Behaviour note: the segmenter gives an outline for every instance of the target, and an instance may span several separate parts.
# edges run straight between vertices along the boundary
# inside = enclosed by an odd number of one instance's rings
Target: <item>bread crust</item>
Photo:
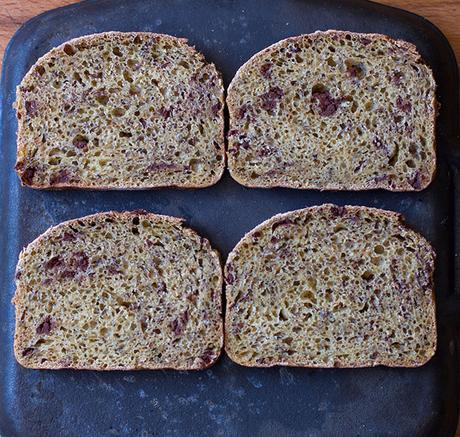
[[[226,306],[224,329],[224,345],[226,354],[236,363],[246,367],[263,367],[283,366],[313,368],[343,368],[372,367],[381,365],[389,367],[418,367],[427,363],[435,354],[437,345],[436,314],[436,306],[434,288],[430,290],[432,304],[429,309],[430,315],[430,323],[429,330],[431,335],[430,340],[434,346],[426,356],[426,360],[414,363],[407,359],[398,362],[384,357],[348,366],[339,359],[335,359],[333,365],[314,365],[307,360],[303,365],[287,359],[282,361],[276,360],[271,361],[267,359],[265,363],[256,363],[240,360],[228,347],[229,337],[233,299],[231,293],[231,287],[227,279],[235,259],[239,257],[240,248],[246,244],[251,244],[254,234],[263,231],[278,222],[296,217],[308,215],[314,216],[318,213],[329,214],[333,208],[343,208],[344,214],[353,215],[360,212],[365,212],[387,218],[402,229],[409,230],[415,234],[421,244],[428,248],[430,257],[434,263],[426,267],[433,279],[436,254],[429,242],[422,236],[414,231],[405,223],[402,215],[396,212],[369,207],[347,205],[342,207],[334,204],[324,204],[319,206],[315,206],[277,214],[264,221],[245,234],[229,254],[224,267],[224,274]]]
[[[317,31],[313,33],[289,37],[279,41],[257,52],[238,69],[227,90],[226,102],[229,114],[229,131],[237,124],[238,115],[237,91],[245,71],[250,69],[258,59],[286,47],[290,44],[305,39],[314,40],[317,36],[330,35],[341,37],[347,35],[356,35],[371,40],[385,40],[397,46],[405,48],[417,63],[424,64],[428,69],[432,79],[433,75],[431,68],[422,58],[415,45],[407,41],[396,39],[384,34],[374,33],[360,33],[330,29],[326,31]],[[436,174],[436,121],[437,111],[433,111],[433,115],[428,121],[432,126],[432,136],[434,153],[432,159],[426,164],[430,169],[429,174],[423,174],[419,189],[408,183],[400,186],[389,186],[385,180],[360,184],[350,184],[346,185],[329,180],[328,183],[320,186],[314,183],[307,183],[297,184],[277,182],[262,183],[257,180],[249,181],[237,173],[231,164],[228,166],[231,177],[241,185],[251,188],[276,188],[274,187],[301,189],[316,189],[320,191],[330,190],[353,191],[361,191],[377,189],[382,189],[396,192],[421,191],[427,188],[433,180]],[[435,92],[433,92],[432,107],[437,109],[437,104]],[[227,137],[227,163],[231,162],[229,151],[229,141]]]
[[[116,370],[158,370],[162,369],[185,370],[202,370],[211,367],[221,356],[223,349],[223,320],[220,321],[218,334],[220,339],[218,354],[208,363],[204,363],[197,367],[185,367],[178,362],[172,366],[148,366],[128,367],[110,366],[105,368],[90,365],[86,366],[64,366],[54,363],[31,365],[24,360],[20,352],[20,344],[22,339],[18,334],[17,327],[20,321],[20,315],[24,305],[24,297],[25,291],[21,286],[18,274],[24,267],[24,255],[26,251],[37,249],[59,230],[65,229],[79,221],[89,221],[93,220],[100,221],[110,218],[115,219],[122,217],[130,217],[141,216],[150,220],[164,223],[167,222],[180,226],[186,234],[192,235],[202,239],[210,248],[210,252],[219,273],[219,281],[216,287],[216,302],[221,310],[220,316],[222,316],[222,291],[223,287],[222,264],[219,252],[212,248],[208,240],[189,227],[184,226],[185,221],[184,219],[171,216],[150,213],[144,210],[136,210],[132,211],[110,211],[101,213],[97,213],[62,222],[49,228],[24,248],[20,252],[15,274],[16,291],[11,301],[16,308],[16,313],[15,320],[16,328],[14,338],[14,354],[18,363],[27,368],[38,369],[66,369],[89,370],[103,371]]]
[[[225,104],[224,93],[224,87],[221,73],[212,62],[207,61],[202,53],[198,52],[195,47],[188,44],[188,39],[176,37],[171,35],[151,32],[128,32],[111,31],[86,35],[69,40],[52,49],[37,60],[31,67],[17,87],[16,92],[17,97],[13,107],[16,111],[16,116],[18,120],[17,143],[17,159],[15,165],[15,169],[19,177],[21,185],[36,189],[55,190],[70,188],[90,190],[130,190],[128,191],[162,188],[204,188],[216,184],[221,178],[225,169],[225,145],[224,122],[224,108]],[[214,178],[208,182],[202,183],[190,183],[178,185],[166,183],[136,186],[124,186],[124,187],[105,185],[95,187],[81,182],[60,182],[53,184],[46,184],[28,183],[24,180],[21,168],[21,156],[25,155],[28,144],[24,134],[24,124],[21,120],[21,112],[24,105],[22,94],[20,89],[23,84],[33,80],[33,74],[37,66],[44,64],[54,56],[61,56],[65,55],[64,47],[69,44],[83,48],[88,47],[104,38],[116,39],[122,42],[127,41],[137,36],[150,39],[159,38],[172,41],[181,42],[187,49],[191,57],[197,57],[216,70],[220,92],[219,100],[221,105],[217,113],[221,121],[218,149],[223,158],[221,167],[217,168]]]

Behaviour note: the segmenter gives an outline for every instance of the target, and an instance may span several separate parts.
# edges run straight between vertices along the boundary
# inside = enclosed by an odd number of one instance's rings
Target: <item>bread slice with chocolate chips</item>
[[[181,219],[136,211],[101,213],[62,223],[51,228],[26,247],[20,254],[16,275],[16,292],[13,302],[16,306],[16,325],[14,350],[17,361],[26,368],[55,369],[64,368],[106,370],[161,369],[168,368],[186,370],[207,368],[220,356],[223,340],[223,328],[221,302],[222,272],[218,253],[210,247],[209,242],[184,225]]]
[[[379,34],[365,34],[337,31],[327,31],[287,38],[257,53],[239,69],[228,90],[227,101],[230,117],[227,157],[230,173],[235,180],[248,187],[283,187],[326,190],[363,190],[380,188],[393,191],[423,190],[433,179],[436,165],[435,144],[435,82],[431,70],[423,61],[414,45]]]
[[[171,186],[184,187],[204,187],[216,183],[222,175],[225,165],[223,103],[223,82],[214,65],[209,62],[183,39],[163,34],[107,32],[73,39],[50,51],[35,63],[17,88],[16,106],[18,122],[18,145],[16,169],[23,184],[35,188],[140,189]]]
[[[421,236],[407,227],[398,213],[371,208],[351,206],[341,207],[328,204],[277,215],[259,225],[247,234],[230,253],[225,268],[226,293],[225,350],[232,360],[246,366],[268,367],[276,365],[311,367],[363,367],[379,365],[413,367],[423,365],[433,356],[436,348],[436,328],[433,280],[435,254],[429,243]]]

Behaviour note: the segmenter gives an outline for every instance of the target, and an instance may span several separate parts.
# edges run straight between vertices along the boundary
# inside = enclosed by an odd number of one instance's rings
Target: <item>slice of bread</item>
[[[223,106],[223,82],[214,65],[206,62],[203,55],[187,44],[187,40],[161,34],[108,32],[80,37],[51,50],[34,64],[17,88],[18,146],[16,169],[23,184],[36,188],[56,188],[71,187],[101,189],[136,189],[171,186],[184,187],[204,187],[216,183],[222,175],[225,165]]]
[[[315,367],[363,367],[379,365],[413,367],[422,365],[432,357],[436,348],[435,301],[433,291],[434,251],[424,238],[406,227],[397,213],[372,208],[351,206],[341,207],[329,204],[277,215],[259,225],[245,236],[229,255],[225,270],[227,308],[225,324],[225,350],[232,360],[246,366],[268,367],[276,365]]]
[[[230,173],[235,180],[248,187],[284,187],[327,190],[363,190],[381,188],[393,191],[423,190],[433,179],[436,165],[435,144],[435,83],[431,70],[422,60],[414,45],[404,41],[394,40],[385,35],[332,31],[327,31],[293,37],[281,41],[256,54],[239,69],[228,90],[227,103],[230,115],[227,156]]]
[[[40,369],[74,368],[99,370],[158,369],[169,368],[186,370],[206,368],[214,363],[220,355],[223,341],[223,326],[221,310],[222,274],[218,253],[212,249],[208,241],[183,225],[180,219],[138,211],[121,213],[115,212],[101,213],[66,222],[51,228],[26,247],[20,254],[16,276],[16,292],[13,302],[16,306],[16,326],[14,350],[17,361],[25,367]]]

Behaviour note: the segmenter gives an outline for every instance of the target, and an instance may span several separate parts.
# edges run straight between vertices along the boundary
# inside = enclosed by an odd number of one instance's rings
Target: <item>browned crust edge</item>
[[[190,227],[184,225],[185,219],[170,216],[151,213],[144,210],[135,210],[133,211],[111,211],[93,214],[65,221],[49,228],[43,233],[21,250],[16,269],[16,274],[22,266],[24,261],[24,252],[30,248],[39,247],[41,242],[51,236],[58,230],[66,227],[78,221],[83,221],[98,220],[108,218],[117,218],[121,216],[134,216],[141,215],[151,220],[159,222],[169,222],[174,225],[181,227],[185,232],[192,236],[196,236],[203,239],[210,248],[211,255],[215,262],[216,271],[219,271],[219,282],[216,286],[216,291],[219,291],[218,295],[221,321],[219,328],[220,342],[218,355],[212,361],[206,365],[198,367],[185,367],[178,365],[167,367],[162,366],[142,367],[122,367],[116,366],[104,368],[89,366],[81,366],[65,367],[58,365],[39,365],[29,366],[23,361],[18,349],[17,344],[19,340],[16,328],[18,324],[19,316],[19,308],[22,304],[22,299],[23,291],[16,278],[16,291],[11,301],[16,307],[14,345],[14,354],[17,362],[23,367],[33,369],[49,369],[53,370],[64,369],[89,370],[98,371],[127,370],[158,370],[162,369],[183,370],[201,370],[209,368],[217,362],[223,352],[224,330],[222,315],[223,310],[222,299],[223,281],[222,264],[219,252],[211,246],[209,240],[203,237]]]
[[[18,121],[17,140],[17,151],[27,149],[27,143],[22,140],[24,123],[18,116],[22,99],[22,95],[20,88],[24,81],[31,80],[32,75],[36,67],[47,61],[51,56],[60,56],[65,54],[64,48],[67,44],[71,44],[82,47],[89,47],[93,42],[97,42],[104,38],[125,41],[137,36],[148,39],[159,38],[176,41],[187,46],[190,56],[197,56],[208,65],[212,66],[216,72],[219,81],[221,109],[218,111],[221,121],[221,131],[219,149],[223,158],[214,178],[210,181],[203,184],[195,184],[191,183],[182,185],[166,184],[158,184],[137,186],[133,187],[113,186],[109,185],[93,186],[80,183],[62,183],[51,185],[26,184],[18,167],[19,160],[17,159],[15,165],[15,169],[22,186],[27,186],[36,189],[59,189],[70,188],[90,190],[142,190],[158,188],[205,188],[216,184],[221,178],[224,172],[226,166],[225,161],[225,126],[224,109],[225,105],[224,92],[224,87],[221,73],[216,67],[214,63],[207,61],[202,53],[198,51],[195,47],[188,44],[188,39],[165,34],[149,32],[128,32],[110,31],[81,36],[64,42],[58,46],[53,48],[48,52],[39,58],[30,68],[16,88],[16,99],[13,107],[16,111],[16,117]]]
[[[227,90],[227,95],[226,102],[229,114],[229,131],[231,130],[236,118],[237,109],[233,95],[236,91],[240,78],[246,69],[251,68],[252,62],[261,56],[278,50],[278,48],[283,47],[292,42],[304,39],[313,39],[321,35],[356,35],[373,40],[384,39],[397,46],[406,48],[414,57],[414,61],[418,63],[422,63],[428,67],[430,73],[434,83],[436,84],[431,67],[425,62],[419,53],[415,45],[407,41],[396,39],[384,34],[374,33],[363,33],[348,31],[331,30],[324,31],[317,31],[313,33],[289,37],[281,40],[267,47],[256,53],[239,68],[235,74]],[[420,189],[416,189],[408,183],[404,186],[392,188],[382,181],[360,185],[350,185],[346,186],[330,183],[321,187],[312,183],[299,186],[287,183],[271,183],[267,184],[257,183],[249,183],[241,179],[238,175],[233,172],[233,168],[227,164],[231,177],[237,182],[242,185],[249,188],[272,188],[277,187],[299,189],[314,189],[322,191],[330,190],[345,191],[361,191],[379,189],[395,192],[421,191],[427,188],[432,182],[436,174],[436,153],[433,158],[430,163],[431,173],[423,176],[422,184]],[[431,120],[433,140],[433,149],[436,152],[436,123],[437,109],[436,90],[435,88],[432,105],[435,110]],[[226,151],[227,163],[229,162],[228,141],[227,137],[227,147]]]
[[[380,365],[390,367],[405,367],[410,368],[419,367],[425,364],[434,356],[437,347],[436,308],[436,303],[434,289],[434,285],[431,291],[431,297],[432,301],[431,310],[431,320],[430,329],[434,346],[429,356],[423,361],[416,363],[406,361],[396,362],[391,360],[379,359],[355,365],[345,365],[338,361],[333,365],[315,365],[306,361],[302,364],[298,364],[288,360],[280,362],[276,361],[266,364],[254,364],[238,360],[226,347],[227,341],[230,336],[229,332],[231,299],[228,299],[228,288],[231,287],[226,280],[229,266],[243,244],[252,242],[252,234],[258,231],[262,231],[276,222],[282,220],[307,214],[324,213],[329,214],[332,208],[343,208],[344,214],[353,214],[361,212],[365,212],[374,214],[387,218],[392,221],[400,227],[413,233],[421,243],[427,247],[433,260],[433,264],[430,267],[432,280],[434,275],[434,265],[436,254],[430,243],[421,235],[413,230],[406,224],[402,215],[396,212],[369,207],[348,205],[341,207],[334,204],[322,204],[324,205],[315,206],[277,214],[261,223],[246,233],[231,251],[224,266],[224,274],[226,305],[224,328],[224,339],[225,351],[231,360],[240,365],[247,367],[258,367],[263,368],[267,367],[282,366],[309,368],[353,368],[374,367]]]

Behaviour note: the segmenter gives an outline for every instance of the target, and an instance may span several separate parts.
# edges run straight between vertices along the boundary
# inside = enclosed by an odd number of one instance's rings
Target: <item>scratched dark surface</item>
[[[442,34],[427,21],[409,13],[364,1],[229,0],[217,2],[202,0],[100,0],[86,2],[46,13],[28,22],[14,36],[5,55],[2,79],[2,94],[0,168],[1,199],[0,272],[0,434],[7,436],[207,436],[328,436],[379,435],[406,436],[453,435],[457,419],[457,355],[454,326],[449,317],[454,296],[455,212],[454,204],[455,142],[458,138],[458,79],[454,55]],[[431,240],[437,252],[436,290],[438,310],[438,353],[427,365],[416,369],[373,368],[369,369],[249,369],[235,365],[225,356],[211,369],[199,372],[154,371],[150,372],[34,371],[21,368],[13,358],[14,307],[9,303],[14,292],[13,273],[20,249],[50,226],[65,220],[100,211],[142,208],[155,212],[184,217],[188,224],[206,236],[224,257],[244,233],[263,220],[276,213],[325,202],[368,205],[399,211],[405,215],[409,224]],[[183,191],[175,189],[133,192],[36,191],[20,187],[14,172],[16,120],[11,106],[15,96],[15,86],[38,57],[69,38],[100,31],[155,31],[186,37],[222,71],[227,85],[239,66],[257,51],[284,37],[329,28],[389,34],[415,43],[434,71],[438,84],[438,96],[441,106],[438,129],[438,172],[435,182],[424,192],[400,194],[378,191],[360,193],[246,189],[234,183],[226,173],[222,181],[208,189]]]

